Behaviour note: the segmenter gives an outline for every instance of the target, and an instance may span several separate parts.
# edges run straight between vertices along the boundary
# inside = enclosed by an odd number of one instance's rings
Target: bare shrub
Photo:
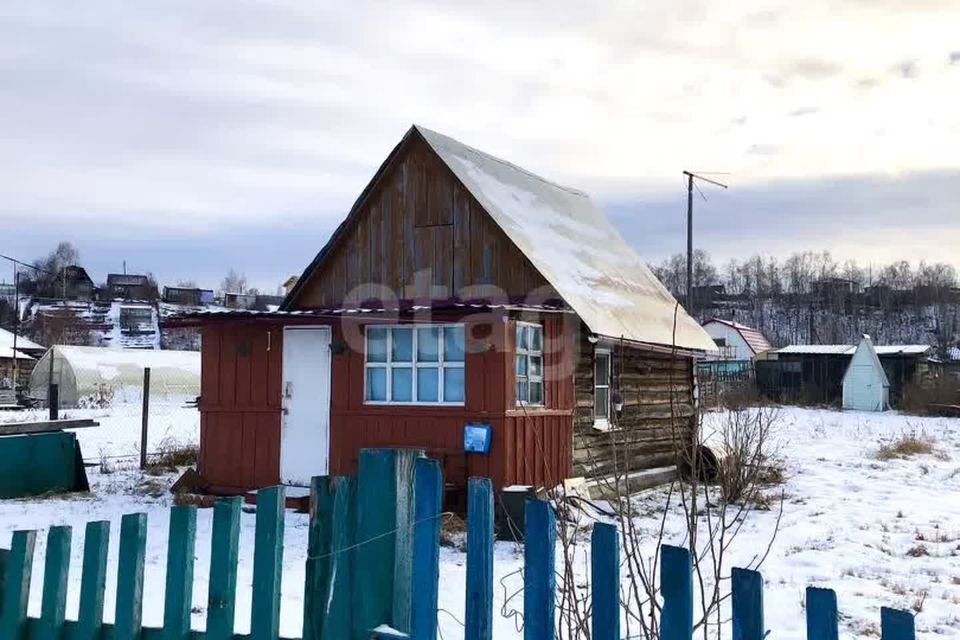
[[[183,467],[195,466],[199,458],[199,446],[192,444],[186,444],[171,438],[166,438],[158,444],[157,452],[151,455],[145,470],[149,473],[161,473],[175,471]]]
[[[881,460],[903,459],[911,457],[915,455],[929,455],[935,453],[934,441],[915,432],[901,434],[897,439],[890,443],[882,444],[876,453],[876,457]]]

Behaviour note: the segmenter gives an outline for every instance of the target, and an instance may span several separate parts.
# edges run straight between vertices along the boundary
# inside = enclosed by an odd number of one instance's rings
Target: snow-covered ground
[[[917,625],[919,632],[960,638],[960,420],[783,408],[776,438],[787,468],[786,498],[779,532],[764,567],[766,622],[776,638],[805,638],[803,596],[806,585],[827,586],[837,589],[843,635],[869,635],[879,631],[879,606],[911,608],[922,599]],[[72,619],[77,615],[83,524],[90,519],[110,519],[115,535],[110,545],[106,619],[113,620],[119,520],[123,513],[142,511],[149,516],[144,621],[149,626],[161,625],[166,539],[171,498],[165,491],[173,476],[151,477],[129,469],[104,474],[91,467],[92,495],[0,502],[0,546],[8,546],[12,530],[70,523],[75,528],[67,613]],[[287,513],[286,518],[281,634],[291,638],[300,635],[307,528],[306,515]],[[454,548],[441,549],[440,624],[444,640],[462,637],[465,555]],[[521,548],[511,543],[497,543],[495,550],[495,605],[494,638],[520,637],[512,619],[500,616],[505,593],[520,587]],[[194,594],[194,628],[203,629],[210,552],[211,510],[199,511]],[[238,592],[238,632],[248,630],[255,515],[243,513]],[[777,510],[753,513],[731,550],[733,564],[745,562],[766,546],[777,517]],[[876,449],[908,431],[934,439],[935,454],[883,461],[876,458]],[[42,571],[35,571],[30,600],[30,615],[39,615]],[[653,507],[663,502],[665,490],[653,490],[637,498],[640,503]],[[668,519],[667,542],[682,542],[675,513]],[[659,524],[657,513],[640,510],[643,528],[655,530]],[[42,558],[45,537],[38,537],[37,559]],[[508,606],[522,611],[522,594]]]

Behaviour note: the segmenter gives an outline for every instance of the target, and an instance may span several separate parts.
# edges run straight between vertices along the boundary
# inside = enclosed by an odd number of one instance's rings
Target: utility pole
[[[13,387],[16,392],[18,387],[19,373],[19,360],[17,356],[17,347],[20,319],[19,296],[19,273],[16,262],[14,268],[15,301],[14,310],[15,316],[13,326],[13,342],[12,347],[13,367]]]
[[[694,179],[702,180],[706,182],[727,190],[727,185],[721,183],[705,177],[699,174],[685,170],[683,173],[687,178],[687,189],[688,193],[687,202],[687,262],[686,266],[687,270],[686,277],[686,309],[689,315],[693,316],[694,310],[693,289],[693,190],[695,186]]]

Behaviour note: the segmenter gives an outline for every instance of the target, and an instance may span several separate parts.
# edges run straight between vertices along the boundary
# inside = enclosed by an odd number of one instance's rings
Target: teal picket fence
[[[252,597],[249,635],[235,634],[240,498],[223,498],[214,505],[210,570],[205,632],[190,629],[197,507],[171,507],[162,628],[145,628],[141,622],[147,523],[145,514],[127,514],[121,520],[115,620],[105,625],[103,615],[110,522],[90,522],[85,530],[78,620],[65,619],[72,534],[70,527],[52,527],[48,530],[40,618],[27,617],[36,532],[15,531],[10,549],[0,551],[0,639],[9,640],[279,640],[285,497],[283,486],[261,490],[257,497]],[[379,638],[437,639],[442,476],[439,463],[407,450],[363,450],[357,477],[314,478],[312,489],[303,615],[303,640],[337,640]],[[469,479],[464,636],[468,640],[490,640],[493,636],[493,580],[494,498],[489,478]],[[555,637],[556,520],[549,503],[531,499],[525,510],[523,634],[525,640],[548,640]],[[614,524],[595,524],[591,539],[592,639],[620,639],[620,557],[618,532]],[[693,580],[688,550],[664,545],[661,550],[660,586],[662,601],[659,636],[665,640],[691,640],[693,633]],[[732,637],[736,640],[762,640],[767,633],[763,615],[763,579],[755,570],[732,569]],[[807,637],[811,640],[838,639],[837,597],[833,590],[810,587],[806,594]],[[914,640],[914,618],[908,611],[881,609],[882,640]]]

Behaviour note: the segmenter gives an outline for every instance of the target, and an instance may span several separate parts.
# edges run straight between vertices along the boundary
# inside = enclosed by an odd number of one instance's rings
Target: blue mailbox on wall
[[[464,450],[468,453],[478,453],[487,454],[489,451],[491,436],[491,425],[488,423],[467,423],[464,428]]]

